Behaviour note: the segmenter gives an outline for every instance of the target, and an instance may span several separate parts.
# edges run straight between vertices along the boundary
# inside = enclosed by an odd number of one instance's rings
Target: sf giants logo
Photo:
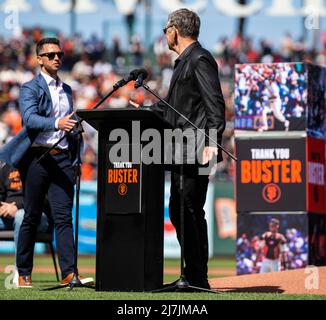
[[[262,195],[264,200],[269,203],[275,203],[280,199],[281,195],[281,190],[279,186],[275,184],[268,184],[263,188]]]
[[[118,188],[118,193],[122,196],[124,196],[126,194],[128,189],[126,184],[123,183],[119,185]]]

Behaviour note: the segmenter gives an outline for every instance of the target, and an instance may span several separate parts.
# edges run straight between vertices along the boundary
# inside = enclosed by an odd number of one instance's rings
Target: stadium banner
[[[236,153],[239,160],[236,165],[236,190],[237,212],[267,211],[306,211],[306,153],[305,138],[263,138],[257,139],[236,139]]]
[[[309,216],[309,264],[317,266],[326,266],[326,215],[314,214],[310,213]]]
[[[97,204],[97,181],[81,181],[80,200],[79,223],[79,227],[78,250],[79,254],[96,254],[96,238]],[[76,207],[74,203],[73,216],[73,222],[75,225],[75,213]]]
[[[79,229],[79,237],[78,246],[80,254],[96,254],[96,233],[97,187],[96,181],[92,181],[88,182],[84,181],[81,183]],[[169,218],[169,213],[168,208],[170,193],[170,182],[167,181],[165,185],[164,234],[164,258],[176,258],[180,257],[180,247],[177,239],[175,230]],[[214,228],[213,206],[214,192],[214,185],[210,182],[208,189],[206,201],[204,209],[205,209],[208,227],[209,253],[210,257],[213,256]],[[75,217],[75,206],[74,208],[73,216]]]
[[[80,194],[80,198],[79,229],[78,250],[79,254],[96,254],[96,225],[97,203],[97,181],[82,181],[81,184]],[[8,242],[0,241],[0,253],[15,253],[15,246],[13,242]],[[36,243],[35,250],[35,254],[45,254],[45,244],[41,243]],[[75,219],[76,205],[74,200],[73,215],[73,224],[75,227]],[[53,243],[54,247],[56,246],[55,240]]]
[[[308,232],[308,219],[309,215],[306,213],[291,213],[284,212],[280,213],[260,213],[238,214],[237,219],[236,261],[237,275],[263,273],[274,272],[302,268],[306,267],[309,263],[308,254],[309,241]],[[270,223],[272,219],[276,219],[279,223],[279,228],[276,236],[271,235]]]
[[[321,138],[326,138],[326,132],[325,127],[326,123],[325,104],[326,80],[326,68],[304,63],[275,63],[271,64],[239,64],[235,66],[235,124],[236,134],[242,131],[255,131],[259,132],[282,131],[307,131],[310,136]]]
[[[326,9],[322,0],[304,0],[301,6],[298,7],[293,0],[274,0],[269,2],[268,6],[261,0],[252,0],[245,4],[240,4],[235,0],[230,0],[226,1],[220,0],[195,0],[191,1],[175,0],[163,1],[165,0],[156,0],[159,7],[168,13],[178,9],[186,7],[197,12],[202,12],[208,9],[208,1],[212,2],[217,11],[225,15],[235,17],[249,17],[255,15],[263,10],[266,15],[271,16],[309,16],[317,13],[321,16],[326,16]],[[51,2],[44,0],[39,0],[38,6],[40,6],[47,12],[55,14],[61,14],[68,13],[71,9],[71,5],[70,0],[52,0]],[[1,6],[3,10],[8,10],[8,8],[13,8],[18,11],[29,12],[33,10],[32,4],[37,3],[30,0],[5,0]],[[118,12],[125,15],[135,13],[139,1],[135,0],[114,0],[110,2],[117,8]],[[76,0],[76,11],[79,13],[91,13],[96,12],[104,8],[95,0]]]
[[[308,64],[308,103],[308,122],[307,127],[308,135],[314,137],[326,139],[326,67]]]
[[[214,182],[214,216],[215,220],[214,227],[214,256],[233,256],[235,251],[236,227],[236,205],[234,195],[234,181],[222,181],[217,178]]]
[[[236,153],[239,160],[236,165],[236,192],[237,212],[270,211],[305,211],[326,214],[325,187],[325,140],[308,137],[289,137],[291,136],[265,138],[261,136],[254,139],[241,137],[236,139]]]
[[[312,138],[307,138],[307,158],[308,166],[307,164],[308,193],[309,194],[308,201],[308,206],[307,210],[310,212],[322,213],[326,213],[326,192],[325,181],[326,176],[325,163],[326,163],[325,156],[326,144],[325,140],[314,139]]]
[[[303,268],[309,265],[323,266],[326,265],[326,215],[316,214],[304,212],[300,213],[296,212],[282,212],[274,213],[258,213],[238,214],[237,219],[236,262],[237,275],[273,272]],[[275,235],[270,234],[275,220],[279,223],[278,229]]]
[[[180,246],[177,239],[176,232],[169,217],[169,209],[170,187],[170,182],[167,181],[165,185],[164,215],[164,258],[180,258]],[[214,201],[214,184],[210,182],[208,188],[205,205],[204,207],[205,213],[205,217],[207,221],[208,238],[209,250],[209,257],[213,257],[214,235],[214,215],[213,211]]]
[[[221,239],[231,238],[235,238],[236,230],[236,212],[235,203],[234,199],[226,198],[219,198],[215,200],[215,216],[217,225],[217,229],[218,237]]]
[[[14,254],[15,252],[15,246],[14,242],[4,241],[0,241],[0,253],[9,254]],[[36,243],[35,246],[34,253],[37,254],[44,254],[45,252],[45,244],[41,243]]]

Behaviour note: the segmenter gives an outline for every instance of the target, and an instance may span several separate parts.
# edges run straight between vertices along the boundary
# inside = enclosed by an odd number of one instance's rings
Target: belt
[[[68,153],[68,149],[54,148],[48,153],[51,155],[55,155]],[[49,150],[51,149],[48,147],[43,147],[39,146],[41,147],[32,147],[32,150],[36,152],[40,152],[44,153],[48,151]]]

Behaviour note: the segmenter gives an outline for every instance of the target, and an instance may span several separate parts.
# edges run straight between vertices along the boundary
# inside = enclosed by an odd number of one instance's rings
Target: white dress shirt
[[[62,81],[58,78],[58,81],[43,72],[40,73],[44,78],[48,86],[51,97],[53,107],[51,113],[51,117],[56,118],[55,127],[58,128],[58,123],[61,118],[67,116],[69,113],[69,101],[67,95],[63,89],[63,85]],[[34,146],[52,147],[57,141],[65,135],[65,132],[62,130],[57,130],[59,131],[43,132],[39,133],[34,142],[33,145]],[[64,139],[59,143],[58,147],[62,149],[68,149],[68,143],[66,139]]]

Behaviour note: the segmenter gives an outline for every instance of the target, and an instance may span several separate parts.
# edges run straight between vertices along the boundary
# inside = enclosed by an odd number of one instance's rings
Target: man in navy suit
[[[20,92],[20,109],[24,128],[0,152],[0,159],[15,166],[19,169],[23,184],[25,215],[21,226],[19,235],[16,262],[19,275],[19,287],[32,287],[32,280],[33,256],[37,227],[40,221],[44,199],[47,194],[55,226],[57,249],[62,276],[62,284],[68,284],[78,270],[74,270],[74,245],[72,219],[72,212],[74,192],[74,163],[76,159],[76,133],[67,133],[76,125],[76,119],[73,112],[72,91],[70,87],[62,82],[57,74],[62,64],[63,53],[61,49],[59,40],[55,38],[44,38],[37,44],[36,49],[37,58],[41,71],[36,77],[22,86]],[[51,151],[43,160],[38,161],[39,157],[64,136],[65,137],[56,148]],[[79,277],[83,283],[90,282],[86,278]]]

